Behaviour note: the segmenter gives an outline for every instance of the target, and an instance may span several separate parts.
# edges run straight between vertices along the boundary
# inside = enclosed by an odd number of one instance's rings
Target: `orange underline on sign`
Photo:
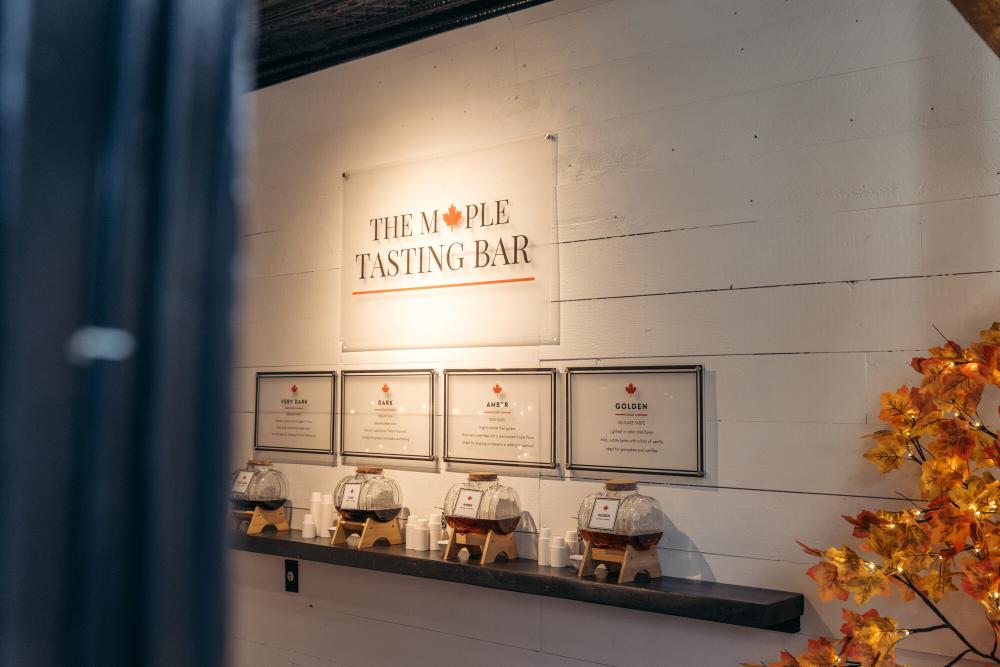
[[[486,410],[488,411],[484,411],[484,413],[489,414],[511,414],[511,411],[494,411]]]
[[[615,413],[615,416],[648,416],[648,413],[637,413],[633,414],[627,413]]]
[[[378,294],[396,292],[400,292],[446,288],[479,286],[510,283],[530,282],[535,280],[535,277],[531,277],[504,279],[485,281],[431,285],[410,287],[393,288],[372,290],[354,291],[350,294],[357,295]]]

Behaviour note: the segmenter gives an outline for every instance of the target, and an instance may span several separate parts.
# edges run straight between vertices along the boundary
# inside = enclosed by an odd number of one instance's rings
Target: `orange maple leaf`
[[[455,207],[453,203],[448,210],[443,216],[443,219],[448,226],[453,228],[457,226],[461,220],[462,214]]]
[[[957,508],[951,503],[946,503],[930,514],[930,537],[933,542],[947,544],[958,550],[964,549],[966,542],[970,536],[975,519],[975,515],[972,510]]]
[[[637,391],[637,387],[636,387],[631,383],[625,387],[625,391],[631,396]]]
[[[798,663],[803,667],[834,667],[842,663],[841,659],[838,655],[835,646],[827,638],[821,637],[820,638],[807,640],[807,652],[798,656]]]
[[[879,417],[891,425],[866,436],[875,442],[863,455],[885,473],[912,461],[920,465],[920,502],[913,509],[861,511],[855,516],[843,517],[852,525],[854,537],[863,540],[859,549],[879,555],[876,561],[868,560],[848,546],[821,550],[799,543],[807,554],[823,559],[806,572],[817,583],[820,600],[851,599],[856,606],[864,606],[875,596],[888,594],[892,584],[905,602],[919,598],[934,604],[961,589],[981,604],[994,635],[1000,635],[1000,483],[994,471],[1000,464],[1000,437],[995,426],[984,422],[977,412],[986,389],[1000,388],[1000,322],[980,333],[980,340],[963,347],[952,341],[930,350],[930,356],[914,358],[911,364],[922,376],[919,388],[906,386],[882,394]],[[909,634],[896,621],[873,610],[862,613],[845,610],[840,640],[810,640],[807,652],[795,657],[785,651],[770,667],[840,667],[847,662],[866,666],[895,667],[895,645]],[[744,663],[748,667],[764,667],[764,663]]]
[[[953,419],[940,422],[937,429],[939,436],[936,440],[930,442],[925,446],[936,457],[942,457],[954,456],[964,461],[968,461],[975,449],[977,442],[976,434],[970,429],[970,425],[961,420]]]
[[[787,651],[782,651],[780,656],[781,662],[771,663],[771,667],[800,667],[800,663]]]
[[[492,391],[496,394],[499,395],[502,391],[502,386],[498,384],[496,384],[492,387]]]
[[[881,395],[880,400],[882,409],[878,417],[902,430],[904,436],[918,435],[924,432],[939,420],[940,413],[936,408],[933,397],[915,387],[911,388],[904,385],[894,392],[886,392]]]
[[[821,561],[807,571],[808,576],[816,581],[818,585],[821,600],[829,601],[835,598],[842,600],[847,600],[849,595],[847,590],[843,588],[839,579],[837,567],[828,562]]]
[[[389,390],[389,386],[387,384],[383,384],[381,388],[381,389],[383,393],[388,393]]]
[[[298,389],[297,385],[293,384],[291,387],[292,394],[293,393],[297,393]]]

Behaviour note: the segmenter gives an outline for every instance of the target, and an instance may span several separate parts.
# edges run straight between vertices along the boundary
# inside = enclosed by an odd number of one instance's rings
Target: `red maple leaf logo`
[[[468,501],[471,501],[472,497],[470,494],[467,498]]]
[[[447,212],[443,215],[443,219],[448,226],[454,228],[458,225],[462,217],[462,214],[455,207],[452,203]]]
[[[389,387],[387,384],[383,384],[381,388],[381,391],[384,393],[388,393],[390,388]]]
[[[295,384],[293,384],[290,389],[292,393],[297,393],[298,389],[297,385]]]
[[[603,509],[608,511],[609,507],[608,505],[604,505]]]
[[[637,387],[636,387],[631,383],[625,387],[625,391],[631,396],[637,391]]]
[[[500,384],[495,384],[492,388],[492,390],[495,394],[499,395],[502,391],[502,386],[498,385]]]

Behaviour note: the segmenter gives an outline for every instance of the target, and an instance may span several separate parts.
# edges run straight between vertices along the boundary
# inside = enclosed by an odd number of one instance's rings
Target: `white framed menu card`
[[[254,446],[255,450],[313,453],[330,455],[334,453],[334,413],[335,371],[322,371],[306,372],[291,372],[257,372],[256,379]]]
[[[344,456],[395,459],[433,460],[434,370],[398,370],[394,371],[343,371],[341,391],[341,452]]]
[[[703,367],[699,365],[575,368],[567,369],[567,469],[691,476],[704,476],[703,427]]]
[[[527,467],[555,467],[555,411],[556,369],[537,369],[489,370],[445,370],[444,459],[451,462]]]

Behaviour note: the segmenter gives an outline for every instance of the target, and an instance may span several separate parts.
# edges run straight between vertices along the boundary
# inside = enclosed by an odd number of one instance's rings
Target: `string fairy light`
[[[872,583],[882,584],[885,577],[917,594],[934,609],[931,599],[959,589],[951,580],[961,578],[964,589],[971,593],[980,592],[986,615],[995,628],[1000,628],[1000,516],[1000,480],[986,469],[1000,466],[1000,439],[983,411],[977,409],[983,387],[991,383],[1000,387],[1000,360],[994,351],[1000,347],[1000,323],[996,323],[966,350],[949,340],[944,347],[931,349],[931,359],[915,358],[911,364],[923,377],[922,383],[882,394],[880,418],[891,426],[867,436],[877,441],[864,455],[884,473],[903,467],[906,460],[912,460],[922,467],[920,501],[897,493],[910,507],[896,510],[867,510],[847,519],[855,526],[855,537],[867,538],[860,547],[871,554],[856,553],[847,547],[819,552],[823,559],[836,566],[837,593],[854,592],[859,605],[886,591],[873,591]],[[842,632],[876,651],[916,634],[954,627],[941,613],[943,624],[903,629],[887,616],[886,623],[871,621]],[[860,664],[845,653],[839,658],[826,644],[811,648],[806,658],[825,659],[824,665]],[[810,574],[826,593],[831,584],[811,570]],[[1000,664],[1000,651],[994,646],[990,659]],[[967,642],[968,652],[980,653]],[[934,596],[926,588],[936,588]],[[856,633],[863,626],[865,635]]]

